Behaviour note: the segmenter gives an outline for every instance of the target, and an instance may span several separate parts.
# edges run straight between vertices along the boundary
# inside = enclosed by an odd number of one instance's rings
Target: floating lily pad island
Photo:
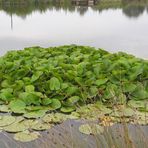
[[[87,134],[97,134],[102,133],[105,126],[111,126],[115,123],[124,122],[134,124],[147,125],[148,123],[148,61],[134,57],[134,56],[121,52],[117,53],[110,53],[102,49],[96,49],[92,47],[69,45],[71,46],[52,47],[48,48],[36,47],[25,48],[24,50],[14,51],[10,51],[5,55],[0,58],[0,110],[1,114],[0,119],[0,129],[10,133],[14,133],[14,139],[19,141],[26,142],[34,140],[42,135],[38,131],[48,130],[56,124],[59,124],[69,119],[93,121],[96,123],[91,124],[81,125],[79,128],[80,132]]]

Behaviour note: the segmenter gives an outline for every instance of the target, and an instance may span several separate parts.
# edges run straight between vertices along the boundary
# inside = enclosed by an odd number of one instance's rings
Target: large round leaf
[[[44,116],[47,111],[48,110],[37,110],[39,111],[34,111],[26,113],[23,115],[24,117],[29,119],[34,118],[39,118]]]
[[[104,128],[102,126],[92,123],[94,124],[91,123],[89,124],[84,124],[79,127],[79,131],[84,134],[91,135],[89,134],[97,135],[95,134],[100,134],[104,132]]]
[[[12,112],[17,113],[25,113],[25,109],[26,105],[25,102],[24,102],[20,100],[14,100],[9,103],[9,108],[10,108]]]
[[[20,132],[15,134],[14,137],[15,140],[23,142],[28,142],[33,141],[39,138],[40,136],[41,135],[37,132],[33,132],[25,131],[24,132]]]
[[[26,126],[21,122],[16,122],[6,127],[4,127],[4,130],[11,133],[15,133],[19,132],[24,131],[29,128]]]
[[[33,130],[40,131],[46,130],[51,128],[51,124],[47,123],[41,123],[39,122],[34,125],[32,127]]]
[[[60,123],[66,120],[67,120],[68,116],[61,113],[56,113],[54,114],[53,112],[52,114],[48,114],[43,117],[42,120],[47,123]]]
[[[6,126],[11,124],[14,123],[16,119],[15,118],[15,117],[8,115],[6,116],[0,116],[0,127]]]

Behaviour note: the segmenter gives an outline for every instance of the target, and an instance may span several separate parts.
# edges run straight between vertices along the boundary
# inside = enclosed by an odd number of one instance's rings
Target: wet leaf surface
[[[39,138],[40,134],[38,132],[34,132],[24,131],[25,132],[20,132],[15,134],[14,137],[15,140],[23,142],[27,142],[35,140]]]

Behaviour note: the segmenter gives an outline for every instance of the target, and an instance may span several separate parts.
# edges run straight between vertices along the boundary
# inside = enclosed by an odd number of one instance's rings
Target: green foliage
[[[17,113],[25,113],[25,109],[26,105],[25,102],[24,102],[20,100],[12,100],[9,105],[9,109],[10,108],[12,112]]]
[[[121,52],[114,54],[109,53],[101,49],[96,49],[88,47],[72,45],[70,46],[66,46],[46,48],[36,47],[27,48],[21,51],[13,51],[9,52],[4,56],[0,58],[0,98],[1,104],[5,105],[9,104],[10,110],[17,113],[25,113],[25,116],[29,118],[36,114],[36,118],[41,116],[45,113],[36,112],[44,107],[48,110],[59,110],[63,112],[71,112],[75,110],[77,106],[91,103],[93,101],[101,101],[105,104],[126,104],[130,100],[134,100],[139,101],[148,99],[148,61],[136,58],[133,56]],[[29,111],[28,115],[25,111]]]

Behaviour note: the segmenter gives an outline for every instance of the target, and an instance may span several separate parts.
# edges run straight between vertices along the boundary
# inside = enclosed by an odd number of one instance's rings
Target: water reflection
[[[118,0],[114,1],[94,0],[32,0],[34,1],[26,0],[18,0],[20,1],[12,0],[0,0],[0,10],[2,10],[4,11],[11,16],[15,14],[16,15],[21,17],[24,19],[25,19],[27,15],[31,15],[34,11],[38,11],[41,13],[43,13],[47,11],[47,10],[51,10],[56,9],[54,10],[58,11],[62,10],[72,12],[77,11],[80,15],[84,15],[87,11],[89,6],[95,11],[97,11],[102,12],[103,10],[112,9],[117,9],[121,8],[124,14],[128,17],[137,17],[145,11],[143,10],[147,10],[148,13],[148,0]]]
[[[37,46],[35,45],[46,47],[53,46],[57,46],[65,44],[73,44],[86,45],[93,46],[97,48],[100,47],[112,52],[122,51],[130,53],[140,57],[148,58],[148,41],[147,43],[148,33],[147,27],[148,25],[148,0],[110,0],[112,1],[104,0],[86,0],[82,3],[78,2],[78,0],[0,0],[0,55],[2,55],[8,51],[14,49],[22,49],[27,46]]]

